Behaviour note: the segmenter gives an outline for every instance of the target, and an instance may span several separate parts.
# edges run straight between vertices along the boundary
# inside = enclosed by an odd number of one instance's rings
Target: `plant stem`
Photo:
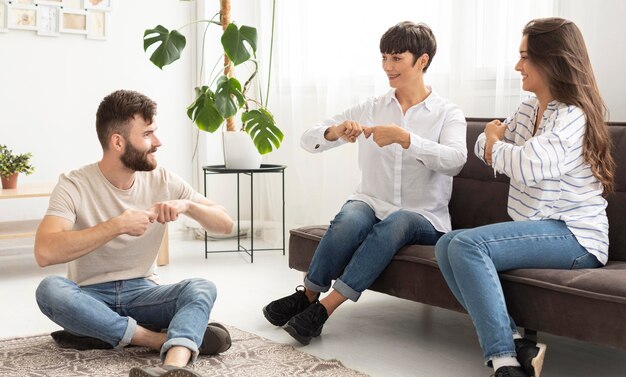
[[[268,70],[267,87],[265,101],[265,106],[269,105],[269,97],[271,78],[272,60],[273,54],[274,34],[275,20],[276,0],[273,0],[272,14],[271,23],[271,40],[270,44],[269,63]]]
[[[209,20],[199,20],[193,21],[182,26],[175,30],[180,30],[191,25],[204,22],[211,24],[221,25],[219,22],[213,21],[213,19]],[[212,17],[215,18],[215,17],[216,16]]]
[[[251,83],[254,77],[257,75],[258,71],[258,62],[255,60],[252,59],[248,61],[255,63],[255,69],[254,71],[245,83],[243,87],[242,93],[244,96],[245,97],[249,86]],[[261,102],[262,104],[262,100],[261,98]]]
[[[211,24],[211,23],[219,25],[221,24],[213,20],[220,15],[217,12],[208,22],[206,26],[203,34],[202,43],[202,55],[200,71],[200,80],[198,81],[202,81],[203,70],[204,68],[205,47],[206,43],[205,42],[208,29]]]

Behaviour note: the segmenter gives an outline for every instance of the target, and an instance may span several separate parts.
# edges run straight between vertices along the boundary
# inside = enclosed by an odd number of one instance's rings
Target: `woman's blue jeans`
[[[304,282],[306,288],[316,292],[325,292],[329,290],[332,280],[336,279],[333,288],[345,297],[356,302],[364,290],[368,288],[383,271],[400,248],[408,244],[433,245],[443,233],[439,232],[421,215],[413,212],[401,210],[395,212],[383,220],[379,220],[370,206],[362,201],[348,201],[332,221],[316,250]]]
[[[436,257],[441,271],[453,294],[470,315],[476,329],[486,362],[497,357],[516,356],[513,335],[517,330],[515,323],[508,313],[499,277],[497,272],[521,268],[546,269],[575,269],[600,267],[601,263],[581,246],[564,222],[555,220],[542,220],[540,221],[522,221],[498,223],[467,230],[455,230],[444,235],[436,244]]]
[[[159,285],[148,279],[137,279],[117,281],[79,287],[75,282],[59,276],[49,276],[42,281],[36,290],[36,299],[41,311],[54,322],[69,332],[77,335],[97,338],[119,348],[129,344],[135,332],[137,323],[167,329],[167,339],[161,349],[161,359],[172,346],[184,346],[193,352],[192,362],[196,359],[207,325],[210,313],[217,295],[215,285],[211,282],[200,278],[188,279],[172,285]]]

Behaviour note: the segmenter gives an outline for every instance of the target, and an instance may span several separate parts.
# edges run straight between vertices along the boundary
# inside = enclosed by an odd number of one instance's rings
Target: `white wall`
[[[626,15],[626,2],[622,0],[608,0],[598,1],[578,0],[563,0],[559,2],[560,9],[559,16],[574,21],[580,28],[588,48],[591,61],[600,91],[609,109],[610,115],[610,121],[619,122],[626,122],[626,75],[623,70],[626,65],[626,51],[624,39],[626,35],[626,23],[624,19]]]
[[[95,131],[95,112],[102,98],[116,89],[130,89],[140,91],[158,103],[157,132],[163,143],[157,155],[160,164],[189,180],[192,174],[191,155],[191,126],[184,110],[191,100],[192,65],[189,48],[179,61],[161,71],[149,61],[143,50],[143,31],[161,24],[171,29],[186,25],[192,17],[193,2],[170,0],[113,1],[113,9],[110,14],[108,41],[88,40],[84,36],[64,34],[57,37],[38,36],[33,31],[13,30],[0,34],[0,142],[19,153],[32,152],[36,172],[30,176],[20,175],[19,182],[56,182],[59,174],[99,160],[102,152]],[[46,204],[30,206],[24,201],[11,205],[5,200],[0,205],[0,221],[8,219],[41,217]],[[188,46],[194,44],[188,39]]]
[[[181,26],[191,20],[195,2],[171,0],[116,0],[110,16],[110,33],[107,41],[88,40],[81,36],[39,37],[34,32],[15,30],[0,34],[0,144],[6,144],[16,152],[33,152],[36,171],[32,176],[20,176],[20,182],[55,181],[59,174],[99,159],[101,150],[96,138],[94,122],[96,109],[103,96],[119,88],[135,89],[145,93],[159,103],[158,133],[164,144],[157,155],[160,163],[188,180],[202,184],[200,171],[190,163],[194,145],[191,141],[194,129],[183,111],[191,100],[192,75],[190,48],[181,60],[161,71],[150,63],[142,48],[143,31],[160,23],[171,29]],[[626,121],[626,78],[622,67],[626,66],[626,51],[620,38],[626,34],[626,23],[622,21],[626,10],[626,2],[619,0],[604,0],[592,5],[586,0],[564,0],[559,2],[559,15],[574,20],[580,27],[585,37],[602,94],[609,107],[612,121]],[[0,220],[41,217],[47,201],[34,199],[32,206],[20,201],[7,205],[6,201],[0,202]],[[255,24],[257,12],[269,12],[270,1],[259,3],[246,0],[233,0],[233,19],[240,24]],[[285,148],[267,156],[265,162],[289,164],[287,188],[288,203],[298,202],[298,182],[290,181],[290,171],[298,167],[292,164],[293,156],[285,155]],[[222,164],[220,136],[208,134],[201,143],[203,164]],[[234,206],[233,185],[227,181],[217,185],[210,196],[226,205],[233,214]],[[206,1],[209,12],[218,10],[218,1]],[[288,211],[288,221],[297,221],[298,215]],[[265,42],[269,31],[260,29],[259,33]],[[210,69],[215,61],[208,58],[205,67]],[[319,120],[329,115],[320,113]],[[188,39],[189,48],[195,43]],[[301,135],[287,135],[296,139]]]

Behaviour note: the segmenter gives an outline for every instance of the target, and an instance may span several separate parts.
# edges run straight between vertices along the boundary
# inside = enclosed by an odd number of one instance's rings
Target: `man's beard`
[[[121,157],[121,160],[124,166],[129,169],[135,171],[151,171],[155,169],[157,165],[155,161],[151,161],[148,157],[148,153],[156,152],[157,148],[152,148],[146,151],[142,151],[136,148],[131,144],[129,140],[126,140],[126,148],[124,152]]]

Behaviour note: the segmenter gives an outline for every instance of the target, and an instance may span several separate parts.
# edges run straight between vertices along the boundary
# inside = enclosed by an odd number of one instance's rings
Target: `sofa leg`
[[[537,332],[536,330],[524,328],[523,331],[523,337],[531,340],[537,342]]]

